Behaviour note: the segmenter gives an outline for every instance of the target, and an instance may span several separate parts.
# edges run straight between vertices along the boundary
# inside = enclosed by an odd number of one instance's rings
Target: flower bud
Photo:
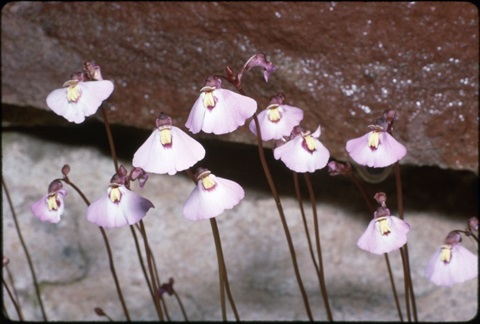
[[[67,164],[63,166],[61,170],[62,174],[65,176],[67,176],[70,171],[70,166]]]
[[[48,188],[48,193],[54,193],[58,191],[63,187],[62,183],[59,180],[55,180],[51,182]]]
[[[462,239],[460,233],[456,231],[451,231],[447,236],[445,240],[445,244],[448,244],[453,245],[458,243],[462,241]]]

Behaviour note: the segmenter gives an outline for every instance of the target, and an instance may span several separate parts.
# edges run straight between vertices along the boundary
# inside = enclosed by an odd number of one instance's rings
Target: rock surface
[[[154,128],[154,118],[162,111],[172,116],[177,126],[182,127],[206,77],[212,74],[224,74],[226,64],[237,72],[249,57],[261,51],[279,68],[266,84],[259,70],[251,70],[244,78],[244,90],[257,101],[260,109],[265,108],[270,97],[282,91],[286,96],[286,103],[305,109],[305,118],[301,125],[310,130],[322,125],[322,140],[336,159],[348,160],[344,147],[347,140],[364,134],[385,109],[394,109],[399,113],[394,135],[408,148],[408,154],[400,163],[478,172],[478,43],[479,27],[477,6],[467,2],[346,2],[102,2],[12,2],[2,7],[2,125],[65,124],[64,120],[50,112],[41,115],[37,109],[48,111],[45,101],[46,96],[69,79],[71,73],[80,70],[84,61],[93,60],[101,66],[104,78],[115,81],[115,91],[105,104],[112,123],[147,129]],[[216,137],[226,141],[255,143],[255,137],[244,127],[233,134]]]

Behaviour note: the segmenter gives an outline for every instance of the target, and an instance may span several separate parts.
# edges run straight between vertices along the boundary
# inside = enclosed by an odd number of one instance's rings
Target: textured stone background
[[[365,3],[239,2],[98,2],[92,3],[14,2],[2,7],[2,173],[11,191],[14,205],[42,285],[42,294],[50,320],[67,321],[99,320],[92,309],[99,305],[116,320],[123,320],[98,229],[85,220],[85,205],[71,189],[66,199],[68,207],[63,220],[57,225],[41,223],[30,214],[30,205],[42,196],[51,180],[60,176],[60,169],[66,162],[72,166],[71,177],[92,201],[102,195],[114,171],[104,130],[98,115],[76,126],[49,111],[44,101],[49,92],[61,86],[88,59],[101,64],[104,77],[115,82],[115,91],[105,103],[121,161],[130,169],[132,155],[149,135],[158,112],[167,112],[181,128],[207,75],[222,73],[227,64],[237,71],[252,54],[262,51],[279,69],[266,84],[259,69],[245,75],[245,89],[264,109],[269,97],[282,90],[290,103],[307,111],[303,126],[312,128],[322,125],[322,141],[336,159],[346,160],[345,140],[361,135],[385,108],[397,109],[399,117],[394,134],[408,148],[408,155],[401,161],[407,221],[411,224],[409,247],[420,321],[467,321],[478,312],[478,278],[449,289],[436,287],[422,276],[428,259],[451,229],[462,229],[469,216],[478,215],[478,9],[470,3],[439,2]],[[202,165],[221,176],[240,182],[247,194],[239,206],[217,218],[233,293],[242,320],[307,320],[294,276],[284,234],[258,160],[255,139],[244,126],[233,134],[215,137],[200,134],[196,137],[208,150]],[[354,185],[347,179],[328,176],[325,169],[312,174],[317,197],[326,279],[335,321],[398,321],[383,260],[358,249],[355,244],[371,217]],[[209,222],[192,223],[182,218],[181,208],[193,185],[183,173],[171,177],[152,175],[145,189],[133,188],[152,201],[156,207],[144,218],[163,282],[173,275],[190,320],[221,320],[215,251]],[[292,188],[292,175],[265,150],[279,188],[315,319],[327,320],[307,248],[303,226]],[[147,293],[128,228],[108,231],[132,320],[156,320],[155,310]],[[25,261],[4,194],[2,198],[2,250],[12,261],[10,265],[27,320],[41,320]],[[370,194],[386,191],[390,208],[396,213],[395,185],[392,173],[382,183],[366,185]],[[403,306],[402,275],[398,252],[391,257]],[[183,319],[174,299],[167,300],[173,321]],[[473,252],[477,247],[467,239],[464,244]],[[310,207],[304,194],[307,216],[311,222]],[[13,306],[7,302],[8,313],[13,316]]]
[[[27,132],[10,131],[2,133],[3,173],[12,197],[24,238],[30,250],[42,288],[42,296],[50,320],[79,321],[100,319],[93,312],[94,307],[101,307],[116,320],[124,320],[108,266],[105,249],[99,230],[85,219],[85,204],[71,188],[65,202],[68,208],[59,224],[44,224],[31,215],[29,206],[43,195],[50,181],[59,176],[61,167],[67,162],[71,167],[70,177],[92,202],[103,195],[114,170],[102,127],[65,130],[61,139],[57,138],[62,129],[38,130]],[[202,163],[217,175],[237,181],[245,188],[246,195],[239,205],[217,217],[232,291],[242,320],[308,320],[294,275],[286,240],[254,147],[239,145],[219,145],[215,142],[202,141],[207,151],[207,157]],[[398,321],[384,259],[360,250],[355,244],[372,217],[353,183],[345,178],[328,176],[324,168],[312,175],[316,196],[326,280],[333,316],[336,321]],[[402,171],[405,197],[405,218],[410,224],[409,249],[419,320],[435,322],[471,320],[478,312],[478,278],[449,288],[437,287],[424,278],[423,271],[431,255],[439,246],[449,231],[464,228],[466,220],[477,211],[477,177],[469,172],[449,172],[435,168],[403,167]],[[175,287],[185,305],[190,320],[203,321],[221,320],[217,265],[213,238],[209,222],[191,222],[182,217],[182,206],[194,186],[184,172],[173,176],[152,175],[142,191],[135,182],[132,189],[152,201],[155,206],[144,219],[162,282],[175,277]],[[273,158],[270,150],[267,155],[278,187],[297,255],[299,266],[315,320],[323,321],[327,319],[313,266],[309,254],[298,204],[294,196],[292,174]],[[156,320],[156,315],[144,281],[129,228],[107,230],[117,269],[132,320]],[[31,283],[31,279],[4,194],[3,199],[3,253],[11,259],[11,268],[27,320],[42,320]],[[377,191],[385,191],[389,198],[387,202],[395,215],[397,209],[394,178],[390,176],[384,182],[366,187],[371,196]],[[403,305],[403,278],[399,252],[391,252],[390,257],[398,291]],[[120,151],[121,161],[130,170],[132,153],[137,143],[126,143]],[[182,321],[183,317],[174,298],[168,298],[167,302],[172,320]],[[313,218],[305,189],[303,193],[306,214],[313,238]],[[135,131],[122,137],[145,138],[147,133]],[[463,242],[468,249],[475,252],[476,246],[468,239]],[[11,304],[6,302],[9,314],[15,314]],[[75,138],[80,132],[82,139]]]
[[[304,128],[315,128],[320,124],[323,129],[322,138],[334,157],[346,160],[344,145],[347,139],[362,135],[385,109],[397,109],[399,119],[394,133],[410,152],[401,163],[478,171],[478,11],[475,5],[465,2],[360,2],[356,3],[314,2],[111,2],[79,3],[57,2],[51,3],[15,2],[2,8],[2,99],[4,118],[11,123],[24,125],[62,123],[62,117],[34,113],[31,108],[47,110],[45,99],[49,92],[59,87],[87,60],[94,60],[102,67],[104,77],[114,81],[116,88],[108,103],[110,120],[114,123],[148,129],[154,127],[154,118],[162,111],[171,115],[178,125],[182,127],[206,77],[212,74],[223,74],[226,64],[238,71],[249,57],[261,51],[279,68],[267,85],[263,80],[260,71],[251,71],[244,79],[245,92],[258,101],[259,109],[265,108],[270,97],[281,91],[285,93],[288,102],[305,110]],[[251,143],[256,141],[246,128],[233,134],[221,136],[222,140]]]

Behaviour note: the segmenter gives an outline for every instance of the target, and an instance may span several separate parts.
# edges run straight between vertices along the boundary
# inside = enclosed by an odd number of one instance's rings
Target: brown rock
[[[394,134],[408,148],[408,155],[400,162],[417,165],[434,165],[444,168],[478,170],[478,10],[472,3],[438,2],[365,3],[267,2],[136,2],[52,3],[12,2],[2,8],[2,101],[5,125],[12,124],[30,125],[38,123],[36,115],[25,114],[31,107],[48,110],[45,99],[49,92],[62,86],[72,72],[80,70],[84,61],[93,60],[101,66],[104,78],[114,80],[116,89],[106,103],[112,123],[149,129],[155,126],[155,117],[161,112],[169,114],[177,125],[182,127],[206,77],[212,74],[225,74],[226,64],[237,72],[249,57],[261,51],[279,68],[266,84],[258,67],[246,74],[243,81],[245,91],[259,103],[259,109],[265,108],[269,98],[279,92],[286,93],[286,103],[305,109],[304,127],[311,129],[322,126],[322,140],[335,158],[346,160],[345,141],[364,134],[385,109],[395,109],[399,115]],[[234,133],[218,137],[223,140],[255,143],[255,137],[244,127]],[[52,123],[63,120],[52,115]]]

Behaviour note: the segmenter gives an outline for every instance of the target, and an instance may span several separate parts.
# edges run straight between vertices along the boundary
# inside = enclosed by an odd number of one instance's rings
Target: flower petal
[[[269,120],[268,115],[268,108],[263,110],[257,115],[258,117],[263,142],[274,139],[281,139],[282,137],[290,135],[293,128],[298,125],[303,118],[303,111],[299,108],[291,106],[285,105],[280,105],[278,108],[280,113],[282,116],[277,122],[273,122]],[[257,134],[254,120],[252,120],[249,125],[249,128],[252,133],[256,135]]]
[[[289,169],[300,173],[309,172],[313,172],[326,166],[330,157],[328,149],[317,139],[313,138],[316,144],[316,149],[312,152],[307,151],[303,146],[303,136],[296,136],[295,138],[280,146],[274,149],[274,156],[276,160],[281,159]]]
[[[386,253],[396,250],[403,246],[407,241],[407,234],[410,228],[410,225],[397,217],[393,216],[387,216],[386,219],[391,230],[391,232],[387,235],[382,235],[378,228],[377,219],[372,219],[364,233],[362,234],[357,242],[357,246],[362,249],[371,253],[378,254],[380,255]]]
[[[454,285],[474,278],[478,276],[478,257],[472,253],[460,244],[456,243],[452,248],[452,256],[449,263],[444,263],[441,259],[441,249],[438,249],[431,257],[425,269],[425,276],[436,285],[450,287]]]
[[[205,157],[205,150],[202,145],[179,128],[172,126],[171,130],[172,138],[171,146],[166,147],[162,145],[160,138],[161,137],[159,129],[155,129],[149,137],[136,152],[134,155],[132,163],[134,167],[139,167],[148,172],[173,175],[177,172],[184,170],[192,166]]]
[[[231,209],[240,202],[240,200],[244,198],[244,190],[240,185],[233,181],[215,176],[210,173],[210,177],[216,182],[216,186],[209,190],[204,189],[200,180],[191,193],[184,205],[183,212],[185,218],[195,221],[208,219],[219,215],[226,209]]]
[[[368,140],[370,133],[368,133],[360,137],[347,141],[346,145],[346,149],[350,156],[356,163],[370,167],[379,168],[386,167],[396,162],[405,156],[406,152],[406,148],[394,138],[386,132],[381,132],[379,145],[376,149],[372,149],[368,144]]]
[[[62,189],[57,192],[57,197],[56,197],[58,204],[58,210],[49,210],[47,203],[47,199],[49,195],[45,195],[31,206],[31,210],[34,216],[44,222],[58,223],[61,219],[60,216],[63,215],[64,209],[64,204],[63,200],[67,193],[66,189]]]
[[[246,120],[254,114],[257,108],[257,104],[255,100],[246,96],[241,95],[229,90],[223,89],[217,89],[213,91],[213,95],[217,100],[214,108],[209,109],[205,108],[203,104],[204,93],[202,93],[193,106],[185,126],[194,134],[200,132],[199,128],[206,133],[213,133],[217,135],[224,134],[232,132],[244,124]]]
[[[143,218],[149,209],[154,207],[152,203],[146,199],[120,185],[119,189],[122,195],[120,202],[116,203],[113,202],[109,199],[108,194],[92,203],[87,209],[87,220],[99,226],[107,228],[120,227],[134,224]]]
[[[85,120],[85,116],[82,110],[77,108],[77,103],[69,102],[67,98],[67,88],[63,88],[61,89],[57,89],[53,91],[47,96],[46,101],[48,107],[58,115],[62,116],[70,122],[73,122],[78,124],[83,122]]]

